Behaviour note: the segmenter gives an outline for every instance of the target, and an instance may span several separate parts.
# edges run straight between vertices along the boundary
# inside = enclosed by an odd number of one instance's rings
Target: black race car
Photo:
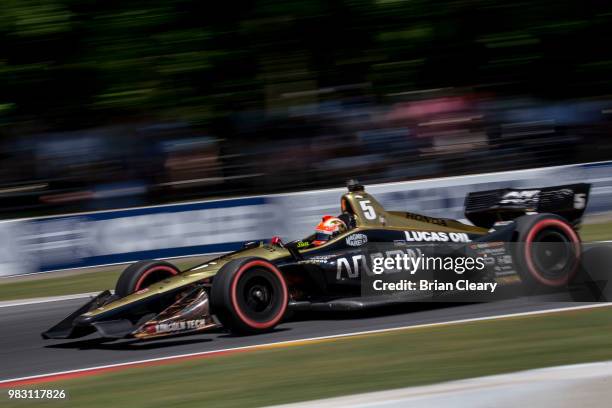
[[[55,326],[42,334],[45,339],[76,338],[95,332],[106,338],[150,338],[206,330],[221,326],[235,333],[256,333],[273,329],[286,315],[288,310],[358,310],[432,295],[430,290],[402,291],[398,293],[376,293],[375,285],[386,278],[398,285],[417,273],[380,275],[372,271],[376,259],[394,257],[405,254],[414,257],[441,253],[447,257],[467,256],[486,258],[484,267],[465,274],[471,281],[500,285],[519,282],[529,286],[560,288],[566,286],[574,277],[579,267],[582,247],[576,228],[587,204],[590,185],[584,184],[521,190],[507,189],[470,193],[466,199],[466,216],[474,225],[402,211],[386,211],[359,183],[351,182],[340,200],[342,214],[333,218],[345,228],[323,237],[318,233],[301,240],[285,243],[276,237],[268,242],[249,242],[241,249],[182,271],[170,263],[162,261],[142,261],[129,266],[120,276],[114,292],[103,292]],[[430,282],[446,284],[460,278],[456,272],[435,270],[428,276]]]

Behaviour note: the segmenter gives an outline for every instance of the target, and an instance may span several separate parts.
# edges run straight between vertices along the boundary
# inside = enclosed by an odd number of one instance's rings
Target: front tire
[[[170,277],[177,275],[180,271],[174,265],[163,261],[148,260],[146,261],[140,261],[133,264],[126,268],[122,273],[117,282],[115,290],[115,295],[121,298],[144,289],[155,283],[159,282]]]
[[[556,288],[565,286],[570,283],[577,273],[582,252],[582,247],[580,239],[572,226],[563,218],[554,214],[539,214],[520,217],[516,219],[515,259],[518,265],[518,271],[523,282],[529,287],[541,287]]]
[[[272,263],[260,258],[245,258],[231,261],[222,268],[213,280],[211,291],[211,303],[212,311],[223,325],[233,333],[244,334],[254,334],[268,331],[274,328],[284,317],[288,302],[288,290],[284,278],[279,270]]]

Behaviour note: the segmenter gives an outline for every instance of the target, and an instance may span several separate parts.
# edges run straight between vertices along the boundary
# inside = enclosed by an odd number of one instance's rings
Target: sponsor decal
[[[521,191],[511,191],[503,195],[500,204],[505,204],[528,205],[537,205],[539,199],[538,195],[540,192],[540,190],[523,190]]]
[[[360,277],[360,269],[367,268],[366,259],[364,255],[354,255],[349,259],[344,257],[337,259],[336,263],[337,265],[337,272],[336,279],[339,281],[343,280],[343,271],[346,271],[347,278],[352,279]]]
[[[377,252],[367,255],[361,254],[353,255],[349,257],[339,257],[336,261],[336,280],[341,281],[347,279],[359,278],[364,272],[371,277],[377,274],[373,273],[369,265],[374,263],[376,259],[392,258],[396,256],[402,256],[406,255],[410,258],[417,258],[423,256],[422,251],[418,248],[410,249],[395,249],[382,252]]]
[[[330,259],[334,257],[334,255],[317,255],[319,256],[314,256],[307,259],[301,260],[297,262],[300,264],[325,264],[330,263]]]
[[[420,231],[405,231],[406,241],[411,242],[470,242],[469,236],[465,233],[451,232]]]
[[[347,237],[346,240],[346,244],[350,246],[356,247],[361,246],[367,243],[368,242],[367,237],[365,234],[356,233],[358,234],[353,234]]]
[[[197,329],[206,325],[206,319],[195,319],[197,320],[175,321],[177,322],[155,324],[155,333],[163,333],[179,331],[188,330],[192,330]]]
[[[493,248],[502,247],[506,244],[504,242],[496,241],[492,242],[483,242],[471,244],[469,247],[472,249],[480,249]]]
[[[407,218],[418,221],[430,223],[438,225],[446,226],[448,224],[447,223],[445,219],[426,216],[418,214],[410,213],[406,213],[406,218]]]
[[[309,242],[303,241],[299,241],[298,243],[297,241],[296,247],[299,248],[304,248],[309,246],[310,245]]]

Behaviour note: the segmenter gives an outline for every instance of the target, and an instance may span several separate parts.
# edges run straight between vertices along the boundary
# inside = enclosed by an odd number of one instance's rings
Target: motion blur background
[[[371,183],[611,159],[612,67],[611,43],[612,3],[605,1],[426,1],[422,0],[209,2],[189,0],[106,1],[80,0],[4,0],[0,9],[0,215],[5,218],[122,207],[205,198],[301,190],[340,185],[350,176]]]

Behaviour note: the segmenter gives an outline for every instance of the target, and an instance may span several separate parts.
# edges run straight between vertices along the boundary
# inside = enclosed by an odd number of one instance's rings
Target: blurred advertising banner
[[[129,262],[137,259],[163,258],[230,251],[239,248],[244,240],[260,237],[261,225],[267,225],[273,214],[263,198],[237,199],[100,212],[12,221],[0,223],[0,233],[5,243],[0,254],[0,276]]]
[[[129,262],[143,259],[176,257],[216,253],[236,250],[246,241],[269,239],[276,234],[287,240],[299,239],[310,234],[322,215],[338,213],[340,197],[345,188],[327,190],[148,207],[8,221],[0,222],[0,236],[5,244],[0,248],[0,276],[7,276]],[[586,215],[609,211],[612,200],[612,162],[595,163],[414,181],[365,186],[387,209],[404,210],[435,216],[463,219],[464,199],[468,192],[506,187],[523,188],[540,187],[576,182],[591,182],[592,187]]]

